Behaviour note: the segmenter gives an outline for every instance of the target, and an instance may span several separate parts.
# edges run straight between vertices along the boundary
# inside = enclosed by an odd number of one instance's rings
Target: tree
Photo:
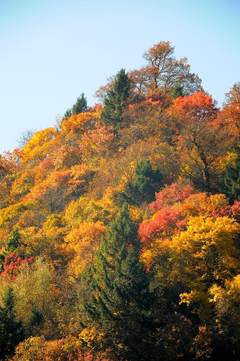
[[[20,245],[20,235],[18,230],[14,230],[10,235],[10,236],[7,242],[7,250],[6,248],[7,253],[14,252]]]
[[[229,165],[226,170],[225,177],[224,176],[225,191],[230,201],[239,200],[240,200],[240,159],[238,156],[238,158],[235,163],[236,164]]]
[[[123,68],[117,74],[110,88],[107,92],[104,101],[104,108],[102,114],[102,119],[105,123],[109,123],[115,125],[119,125],[122,119],[122,114],[124,109],[127,104],[128,99],[130,94],[130,80],[127,74]]]
[[[219,182],[219,178],[217,172],[214,168],[217,160],[226,150],[226,142],[219,130],[218,134],[212,124],[216,116],[218,111],[214,102],[211,96],[203,92],[196,92],[189,96],[180,97],[174,100],[172,106],[167,110],[170,117],[169,125],[173,130],[173,139],[178,149],[181,160],[181,170],[184,175],[189,178],[193,185],[202,190],[207,191],[216,191]]]
[[[7,256],[12,253],[16,251],[16,250],[20,245],[20,235],[18,230],[14,230],[10,235],[9,240],[8,238],[6,247],[0,255],[0,271],[3,271],[4,267],[4,264]]]
[[[141,98],[142,95],[152,95],[163,94],[170,91],[170,95],[172,93],[173,97],[192,94],[196,91],[202,90],[201,83],[201,79],[195,74],[190,72],[190,66],[187,62],[187,58],[176,59],[174,56],[174,47],[168,42],[162,41],[152,46],[144,55],[145,60],[147,60],[147,65],[139,70],[135,70],[129,73],[129,75],[133,82],[133,91]]]
[[[240,82],[236,82],[238,83],[233,84],[232,88],[230,90],[226,95],[226,103],[227,105],[232,104],[240,105]]]
[[[91,270],[91,275],[88,279],[91,290],[91,300],[85,304],[85,309],[90,319],[90,326],[94,323],[106,334],[107,344],[111,343],[112,357],[120,361],[126,360],[137,361],[153,359],[153,344],[151,344],[149,336],[152,331],[151,308],[153,298],[149,291],[149,287],[148,278],[139,259],[140,253],[140,243],[137,237],[137,226],[130,218],[128,210],[125,204],[114,221],[110,224],[106,239],[101,245],[97,253],[95,262]]]
[[[72,113],[71,109],[67,109],[64,115],[64,119],[65,119],[69,118],[72,114]]]
[[[79,98],[78,96],[76,103],[73,105],[71,109],[68,109],[65,113],[64,117],[65,119],[70,117],[71,115],[75,115],[84,112],[86,112],[88,108],[87,104],[87,100],[83,92]]]
[[[83,92],[79,98],[78,97],[76,103],[73,105],[72,110],[72,115],[77,114],[87,111],[87,101],[85,96]]]
[[[159,169],[154,170],[149,160],[142,160],[137,163],[134,179],[128,182],[123,192],[122,192],[116,197],[121,201],[123,201],[133,205],[140,205],[145,202],[148,203],[154,200],[155,192],[159,190],[162,185],[163,178]]]
[[[0,308],[0,360],[4,360],[6,356],[11,355],[15,347],[19,342],[23,340],[24,336],[23,328],[20,322],[16,318],[14,310],[14,301],[12,289],[8,288],[4,296],[3,303],[3,307]]]
[[[29,140],[33,137],[34,133],[34,131],[32,130],[28,130],[23,133],[18,141],[19,148],[20,146],[21,148],[25,146],[24,145],[28,143]]]
[[[226,94],[226,98],[224,106],[218,116],[216,120],[217,132],[221,131],[225,133],[224,136],[228,140],[228,144],[229,148],[237,148],[239,144],[240,136],[240,83],[235,83],[232,87],[228,93]]]

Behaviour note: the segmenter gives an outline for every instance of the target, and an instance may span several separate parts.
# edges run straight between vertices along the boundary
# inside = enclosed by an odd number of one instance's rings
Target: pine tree
[[[153,330],[153,325],[151,317],[151,306],[153,301],[153,297],[149,291],[149,285],[148,278],[139,259],[140,253],[140,243],[137,236],[137,229],[136,225],[130,218],[127,207],[123,206],[122,210],[116,218],[111,224],[109,228],[106,240],[102,243],[96,256],[96,260],[91,270],[91,275],[87,277],[91,288],[91,300],[85,304],[85,309],[90,319],[90,324],[94,323],[103,330],[107,336],[107,344],[110,345],[114,357],[118,360],[130,361],[153,360],[152,354],[153,348],[150,339],[150,335]]]
[[[83,92],[79,98],[78,97],[76,103],[73,105],[72,109],[72,113],[73,115],[78,114],[84,112],[86,112],[88,107],[87,106],[87,101],[85,96]]]
[[[7,253],[14,252],[20,245],[20,235],[18,230],[14,230],[11,234],[8,240],[7,245],[7,250],[6,248]]]
[[[69,118],[72,114],[72,110],[71,109],[67,109],[64,115],[64,119],[65,119]]]
[[[3,303],[3,307],[0,308],[0,360],[4,360],[8,356],[12,354],[16,346],[19,342],[23,340],[24,336],[23,328],[20,322],[16,318],[14,310],[14,299],[12,289],[8,288],[4,296]]]
[[[78,97],[76,102],[72,107],[72,108],[67,110],[64,115],[64,119],[66,119],[73,115],[80,114],[78,113],[86,112],[88,108],[87,104],[87,100],[83,92],[79,98]]]
[[[240,200],[240,159],[238,156],[238,158],[234,164],[227,167],[224,179],[225,191],[225,192],[229,198],[230,201],[232,202],[236,200]]]
[[[105,123],[109,123],[115,125],[119,125],[122,119],[122,114],[127,104],[128,99],[130,94],[130,80],[127,74],[123,68],[117,74],[110,89],[107,93],[104,100],[104,108],[102,114],[102,118]]]
[[[163,184],[162,185],[163,178],[159,169],[154,170],[149,160],[143,160],[138,162],[136,167],[135,174],[133,180],[128,182],[125,187],[124,191],[117,195],[117,199],[121,202],[121,201],[126,202],[133,205],[140,205],[145,202],[148,203],[154,200],[155,192],[160,190],[160,188]]]

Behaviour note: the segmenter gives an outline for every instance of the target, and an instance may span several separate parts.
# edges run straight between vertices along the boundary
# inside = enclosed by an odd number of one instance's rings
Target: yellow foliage
[[[96,200],[83,196],[78,199],[73,201],[69,203],[64,212],[63,216],[63,220],[67,226],[74,227],[78,226],[80,223],[85,221],[90,222],[95,222],[100,221],[104,223],[110,221],[117,211],[116,205],[115,207],[111,198],[111,194],[106,194],[102,199]]]
[[[129,212],[131,217],[135,222],[139,222],[140,223],[143,219],[144,210],[138,207],[133,206],[129,206]]]
[[[9,226],[11,227],[15,222],[16,224],[17,220],[21,213],[22,212],[26,209],[26,205],[22,202],[19,202],[9,206],[9,207],[4,208],[0,209],[0,226]]]
[[[104,338],[104,333],[94,327],[87,327],[89,328],[85,328],[80,332],[79,337],[82,342],[91,350],[95,350],[93,349],[97,346],[98,348],[101,344]]]
[[[23,148],[21,151],[21,160],[23,163],[30,162],[34,162],[38,160],[40,160],[46,157],[49,153],[51,149],[55,142],[55,138],[57,133],[55,129],[53,128],[46,128],[46,129],[36,132],[28,142]]]
[[[155,255],[153,251],[153,249],[144,249],[141,254],[141,258],[140,258],[143,264],[147,267],[151,266],[153,262]]]
[[[78,360],[85,360],[84,351],[82,354],[81,350],[82,342],[77,338],[72,336],[66,337],[68,338],[48,341],[43,337],[31,337],[27,339],[21,343],[17,346],[15,356],[10,360],[15,361],[55,361]]]
[[[208,247],[212,245],[216,245],[221,249],[222,253],[228,255],[234,247],[234,238],[240,230],[240,225],[234,220],[227,217],[219,217],[215,219],[210,217],[200,216],[190,218],[187,230],[182,232],[179,234],[174,236],[172,240],[172,247],[175,251],[180,252],[186,250],[190,252],[198,258],[202,258],[205,254]]]
[[[209,215],[216,210],[228,205],[228,202],[225,195],[221,194],[211,195],[210,196],[205,193],[195,193],[197,194],[190,195],[181,205],[181,210],[184,215],[187,216]]]
[[[217,168],[220,172],[224,172],[229,165],[233,165],[236,162],[237,158],[237,154],[235,152],[231,151],[229,151],[221,157],[219,159],[217,163]]]
[[[197,292],[195,291],[189,291],[191,292],[186,292],[180,293],[180,296],[179,294],[180,299],[179,304],[183,304],[190,305],[191,302],[196,299],[196,296]]]
[[[105,226],[100,222],[93,223],[89,222],[85,222],[80,224],[78,228],[74,228],[66,235],[65,240],[67,247],[75,251],[75,257],[71,262],[69,266],[71,274],[77,275],[87,266],[92,259],[99,245],[101,238],[105,232]]]

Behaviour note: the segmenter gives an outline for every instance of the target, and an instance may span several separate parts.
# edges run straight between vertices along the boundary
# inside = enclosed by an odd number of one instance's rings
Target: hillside
[[[18,150],[0,156],[0,359],[13,361],[68,360],[146,361],[151,360],[216,360],[223,359],[240,360],[240,320],[239,307],[240,285],[240,153],[239,148],[240,126],[240,86],[237,82],[228,93],[223,107],[219,108],[212,98],[202,87],[200,78],[192,72],[186,59],[176,59],[170,42],[159,42],[144,54],[145,66],[133,71],[120,70],[109,82],[98,90],[99,103],[89,108],[83,93],[55,127],[42,130],[30,135]]]

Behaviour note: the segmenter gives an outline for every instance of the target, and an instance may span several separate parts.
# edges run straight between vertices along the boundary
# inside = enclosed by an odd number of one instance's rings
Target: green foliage
[[[16,250],[20,245],[20,235],[18,230],[14,230],[10,235],[9,240],[8,238],[6,247],[0,255],[0,271],[3,271],[5,257],[9,254],[16,251]]]
[[[67,109],[64,115],[64,119],[65,119],[69,118],[72,114],[72,113],[71,109]]]
[[[85,308],[90,320],[90,325],[92,322],[102,329],[107,338],[107,343],[111,343],[113,354],[118,360],[152,360],[151,355],[153,347],[149,337],[152,331],[151,308],[153,300],[152,296],[149,291],[149,287],[148,278],[139,259],[140,253],[140,245],[137,235],[137,228],[135,223],[131,220],[126,206],[124,206],[119,214],[114,221],[110,224],[106,240],[102,242],[102,244],[97,254],[89,279],[92,296],[90,301],[85,304]]]
[[[122,114],[127,104],[128,99],[130,94],[130,89],[131,85],[130,80],[127,74],[123,68],[117,74],[110,89],[107,93],[104,100],[104,108],[102,114],[102,120],[106,123],[117,125],[121,122],[122,118]]]
[[[143,160],[138,162],[136,167],[135,174],[133,180],[128,182],[123,192],[117,195],[117,199],[121,201],[126,202],[133,205],[140,205],[143,203],[148,203],[154,200],[155,193],[160,190],[160,189],[163,184],[162,182],[163,180],[161,173],[159,169],[153,170],[150,160]]]
[[[177,83],[173,88],[172,86],[171,92],[170,90],[171,95],[174,99],[178,98],[178,97],[186,95],[185,93],[184,95],[184,89],[183,85],[180,84],[182,83]]]
[[[72,108],[67,110],[64,115],[64,117],[65,119],[70,117],[71,115],[75,115],[84,112],[86,112],[88,108],[87,104],[87,100],[83,92],[80,97],[78,97],[76,102],[72,107]]]
[[[186,59],[175,59],[174,49],[169,42],[159,42],[145,53],[147,64],[140,69],[127,72],[123,69],[105,86],[101,87],[98,93],[104,103],[88,107],[83,93],[55,126],[41,131],[24,135],[20,141],[20,149],[3,154],[0,158],[0,351],[2,358],[15,351],[14,361],[106,360],[117,361],[196,361],[228,359],[239,361],[240,329],[239,303],[240,289],[240,151],[238,154],[240,109],[239,84],[232,88],[222,109],[218,108],[210,95],[202,91],[201,82],[197,75],[192,73]],[[14,347],[23,336],[22,327],[27,340]],[[164,183],[172,185],[163,188]]]
[[[16,278],[12,286],[15,299],[15,309],[18,319],[20,319],[25,328],[27,333],[30,335],[37,333],[42,329],[46,335],[49,333],[55,333],[56,330],[49,329],[49,322],[53,323],[53,309],[55,304],[54,291],[51,283],[52,281],[52,272],[50,266],[40,258],[35,261],[33,265],[23,268]]]
[[[78,97],[76,102],[73,106],[72,109],[72,113],[73,115],[81,113],[87,111],[87,101],[85,96],[83,92],[79,98]]]
[[[18,230],[14,230],[11,234],[8,240],[7,245],[7,249],[6,249],[8,253],[15,251],[20,245],[20,235]]]
[[[14,301],[13,292],[9,287],[5,293],[3,301],[3,305],[0,309],[0,360],[4,360],[6,356],[8,356],[12,354],[16,345],[23,340],[24,336],[23,328],[20,322],[16,318],[14,307]]]
[[[225,188],[225,192],[231,201],[238,200],[240,200],[240,159],[238,156],[238,158],[234,164],[227,167],[224,179]]]

